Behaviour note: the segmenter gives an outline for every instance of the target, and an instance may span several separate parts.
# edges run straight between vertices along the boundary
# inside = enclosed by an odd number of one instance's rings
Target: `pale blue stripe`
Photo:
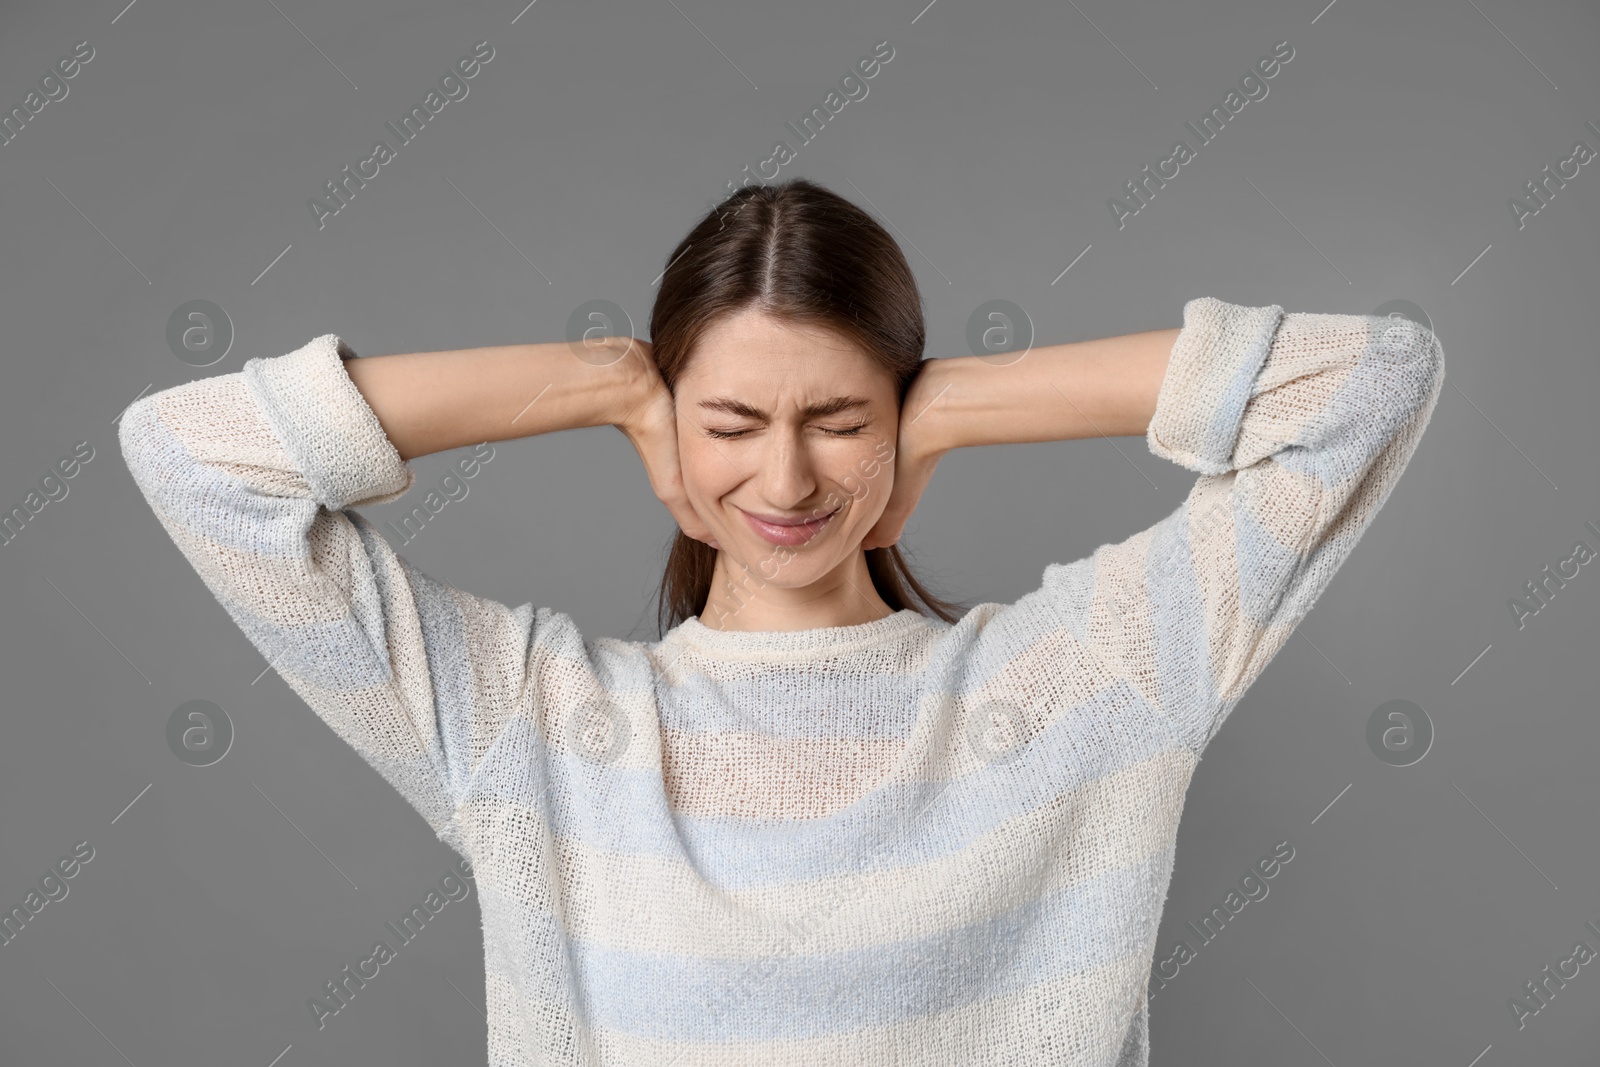
[[[391,680],[392,674],[387,658],[376,655],[369,638],[352,614],[336,620],[301,624],[290,627],[279,626],[255,614],[252,606],[230,598],[222,602],[249,640],[275,669],[302,679],[319,689],[331,692],[348,691],[383,685]]]
[[[908,688],[915,684],[921,673],[844,676],[819,674],[814,663],[791,668],[781,663],[763,667],[763,677],[729,681],[718,681],[698,672],[690,673],[659,706],[664,729],[716,734],[751,732],[779,738],[818,738],[842,736],[877,740],[906,738],[916,721],[917,705],[906,698]],[[804,695],[774,703],[771,698],[779,692]]]
[[[1417,417],[1435,378],[1433,360],[1414,360],[1409,353],[1401,357],[1393,344],[1379,344],[1392,319],[1369,318],[1369,339],[1357,362],[1292,446],[1281,450],[1273,459],[1295,473],[1319,477],[1325,486],[1335,489],[1369,473],[1370,461],[1391,444],[1398,431]],[[1361,432],[1350,432],[1359,425]]]
[[[565,935],[549,913],[527,914],[522,936],[549,946],[563,945],[577,980],[577,993],[591,1025],[652,1039],[701,1043],[797,1040],[901,1023],[1132,957],[1149,938],[1151,920],[1128,902],[1159,900],[1170,880],[1173,850],[1171,845],[1125,868],[1043,895],[999,915],[923,937],[827,953],[804,953],[804,930],[795,933],[798,954],[739,960],[650,952],[598,944]],[[560,1000],[566,993],[561,974],[518,975],[533,1000]],[[819,904],[818,923],[827,921],[826,903]]]
[[[421,625],[435,712],[435,728],[449,780],[450,795],[458,798],[472,774],[472,722],[489,714],[476,706],[472,663],[468,654],[464,624],[457,603],[444,586],[399,560],[409,582]],[[380,538],[379,534],[363,532],[363,541]]]
[[[1235,566],[1239,580],[1241,608],[1248,619],[1263,627],[1271,623],[1277,615],[1280,600],[1287,589],[1300,558],[1294,547],[1283,545],[1276,534],[1262,526],[1249,507],[1235,507]]]
[[[1266,357],[1272,334],[1267,332],[1252,341],[1239,366],[1235,368],[1225,391],[1210,414],[1212,419],[1204,429],[1196,451],[1199,458],[1205,461],[1201,469],[1206,473],[1220,473],[1230,468],[1244,409],[1251,396],[1260,368]]]
[[[198,461],[157,417],[148,396],[135,403],[123,416],[123,423],[124,457],[134,479],[165,515],[182,528],[231,549],[272,557],[293,558],[305,555],[305,535],[319,506],[312,499],[274,496],[255,491],[236,478]]]
[[[1003,757],[965,778],[949,783],[910,783],[883,788],[836,816],[819,820],[786,821],[694,816],[668,811],[659,771],[601,764],[569,752],[549,752],[526,720],[509,724],[494,755],[473,784],[468,800],[478,804],[532,804],[550,821],[554,833],[603,850],[665,858],[688,864],[711,884],[730,889],[787,884],[902,867],[948,857],[995,828],[1071,790],[1176,746],[1169,723],[1121,682],[1087,704],[1060,712],[1051,726],[1008,761]]]
[[[1205,600],[1194,567],[1190,541],[1190,501],[1186,501],[1182,508],[1156,525],[1145,566],[1156,658],[1154,673],[1158,704],[1175,723],[1192,749],[1198,744],[1203,723],[1217,700],[1217,682],[1210,669],[1209,628]],[[1173,565],[1161,562],[1170,554],[1175,558]]]
[[[1080,644],[1088,647],[1087,622],[1095,588],[1095,570],[1098,558],[1109,546],[1101,546],[1091,556],[1069,563],[1053,563],[1045,567],[1039,587],[1016,602],[1018,606],[1029,605],[1030,610],[1042,613],[1048,618],[1057,618]]]

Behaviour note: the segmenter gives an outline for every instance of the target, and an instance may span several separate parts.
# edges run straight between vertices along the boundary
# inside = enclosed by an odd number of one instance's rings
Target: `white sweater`
[[[158,518],[215,596],[289,685],[474,866],[483,920],[490,1065],[1146,1065],[1147,985],[1187,784],[1205,746],[1332,577],[1402,474],[1442,389],[1443,355],[1432,333],[1405,320],[1244,307],[1204,298],[1189,301],[1147,438],[1151,451],[1199,474],[1184,504],[1153,526],[1074,562],[1046,565],[1039,587],[1012,604],[982,603],[953,625],[907,610],[867,624],[784,632],[716,631],[691,618],[654,643],[584,637],[566,613],[477,597],[418,572],[353,508],[398,498],[414,480],[340,362],[354,354],[330,333],[290,353],[141,398],[123,415],[119,439],[130,470]]]

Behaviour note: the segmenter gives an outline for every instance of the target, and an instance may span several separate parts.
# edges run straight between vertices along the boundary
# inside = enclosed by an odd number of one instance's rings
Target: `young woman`
[[[1186,786],[1205,746],[1350,553],[1411,457],[1442,387],[1443,355],[1431,332],[1407,321],[1190,300],[1181,327],[1034,349],[1022,357],[924,359],[919,291],[896,242],[865,213],[818,185],[798,180],[736,192],[673,250],[651,316],[652,345],[630,337],[359,358],[335,335],[140,399],[121,419],[122,452],[151,507],[215,596],[299,696],[384,776],[475,869],[484,926],[490,1063],[508,1065],[1146,1064],[1146,990]],[[664,634],[653,643],[583,637],[567,614],[475,597],[416,571],[355,508],[399,498],[413,483],[410,458],[472,444],[609,423],[627,435],[678,526],[658,602]],[[1132,434],[1199,476],[1183,504],[1151,528],[1075,562],[1046,565],[1038,588],[1011,604],[983,603],[963,613],[926,592],[895,544],[940,456],[958,447]],[[532,523],[555,501],[529,501]]]

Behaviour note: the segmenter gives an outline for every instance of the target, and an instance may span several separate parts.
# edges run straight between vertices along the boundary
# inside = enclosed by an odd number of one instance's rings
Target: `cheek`
[[[833,493],[848,500],[859,521],[876,517],[886,506],[892,485],[892,466],[884,461],[882,452],[874,447],[867,447],[849,458],[849,462],[838,469],[833,480],[836,486]]]
[[[680,436],[678,462],[685,490],[693,500],[713,500],[732,490],[741,480],[727,458],[702,441],[686,441]]]

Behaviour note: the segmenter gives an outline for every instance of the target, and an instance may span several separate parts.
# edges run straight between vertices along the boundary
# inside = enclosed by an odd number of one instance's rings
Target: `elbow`
[[[1431,409],[1441,390],[1445,372],[1445,360],[1441,341],[1431,328],[1406,318],[1385,318],[1375,346],[1393,376],[1388,399],[1409,414]]]
[[[1429,328],[1418,325],[1417,330],[1419,337],[1418,346],[1420,353],[1417,358],[1419,365],[1419,374],[1429,385],[1430,391],[1442,383],[1445,372],[1445,363],[1442,343],[1436,334]]]
[[[156,405],[157,393],[138,398],[124,410],[117,421],[117,443],[125,465],[135,483],[151,502],[162,485],[162,479],[156,474],[170,458],[162,455],[165,450],[161,437],[162,429]]]
[[[135,400],[122,413],[117,422],[117,436],[119,449],[126,464],[131,468],[135,467],[137,453],[146,434],[149,418],[150,397],[146,396]]]
[[[155,438],[159,428],[154,401],[156,393],[138,398],[124,410],[117,423],[117,442],[125,464],[136,481],[143,485],[143,478],[153,452],[158,447]]]

